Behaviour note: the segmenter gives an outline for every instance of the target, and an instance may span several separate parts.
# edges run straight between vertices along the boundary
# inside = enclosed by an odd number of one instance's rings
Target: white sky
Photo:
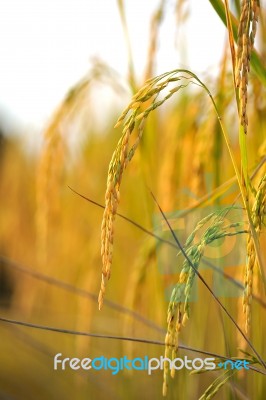
[[[118,11],[116,0],[1,0],[0,5],[0,113],[7,112],[14,119],[25,125],[41,128],[70,87],[89,70],[91,58],[96,56],[107,63],[124,77],[127,73],[127,53]],[[161,32],[157,68],[158,73],[180,67],[186,67],[197,73],[206,74],[218,64],[224,44],[225,30],[212,8],[207,0],[188,0],[191,16],[185,26],[186,42],[182,36],[175,42],[176,26],[174,11],[175,0],[169,1]],[[154,0],[125,0],[126,10],[136,69],[139,76],[144,72],[150,18],[159,1]]]

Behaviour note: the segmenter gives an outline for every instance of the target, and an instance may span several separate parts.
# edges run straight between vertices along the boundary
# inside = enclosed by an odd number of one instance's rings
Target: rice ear
[[[238,30],[237,50],[236,57],[235,77],[236,85],[239,89],[239,112],[240,122],[243,127],[245,133],[247,133],[248,124],[247,109],[247,105],[248,95],[247,91],[248,87],[248,80],[250,69],[250,64],[251,54],[254,44],[257,28],[257,24],[259,12],[259,2],[256,0],[242,0],[241,15]]]

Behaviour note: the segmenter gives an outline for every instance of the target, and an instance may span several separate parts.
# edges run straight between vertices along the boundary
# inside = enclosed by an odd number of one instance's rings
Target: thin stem
[[[59,328],[43,325],[36,324],[24,321],[16,320],[3,317],[0,316],[0,320],[1,322],[13,325],[26,327],[40,330],[71,335],[80,336],[90,337],[102,339],[118,340],[135,342],[140,343],[156,345],[161,346],[165,346],[164,341],[146,339],[144,338],[139,338],[111,335],[93,333],[82,331],[72,330],[63,328]],[[224,356],[214,353],[194,348],[184,345],[180,345],[179,348],[183,350],[189,351],[211,356],[215,358],[226,360],[230,360],[230,359]],[[249,368],[266,376],[266,372],[262,370],[249,366]],[[233,357],[231,360],[236,360]]]

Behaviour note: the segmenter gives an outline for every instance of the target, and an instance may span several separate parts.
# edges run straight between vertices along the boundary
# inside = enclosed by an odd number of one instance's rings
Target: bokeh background
[[[121,134],[121,128],[113,129],[117,119],[136,91],[149,78],[174,68],[185,68],[197,73],[213,94],[230,136],[235,156],[239,163],[238,125],[226,29],[210,2],[182,1],[47,1],[1,1],[0,31],[1,71],[0,84],[0,316],[13,320],[82,332],[164,341],[169,287],[175,283],[183,261],[175,252],[120,217],[116,221],[113,269],[103,309],[98,311],[97,298],[101,276],[100,233],[103,210],[78,196],[69,187],[103,205],[109,161]],[[186,211],[186,228],[182,232],[184,240],[206,211],[232,204],[238,195],[233,168],[209,97],[199,88],[189,86],[148,117],[140,146],[126,171],[121,190],[120,212],[149,230],[172,240],[150,195],[151,189],[173,224],[181,212]],[[115,376],[109,371],[53,371],[53,356],[59,352],[68,357],[149,357],[159,357],[164,354],[164,347],[154,344],[86,337],[26,327],[0,322],[0,399],[7,399],[143,399],[162,399],[162,371],[156,371],[149,377],[145,371],[121,372]],[[230,357],[240,355],[238,348],[249,350],[203,286],[197,282],[197,296],[191,304],[191,317],[179,338],[184,345]],[[255,73],[251,71],[248,111],[249,119],[248,149],[250,169],[255,186],[265,171],[266,141],[266,102],[265,87]],[[216,399],[264,399],[266,388],[264,375],[250,371],[238,373],[217,395]],[[182,369],[170,383],[168,399],[198,399],[220,372],[192,375]],[[251,338],[259,353],[264,351],[265,313],[265,300],[260,283],[256,277],[255,294],[261,301],[254,300]],[[232,256],[219,265],[222,271],[242,283],[246,250],[245,238],[238,238]],[[241,299],[242,289],[231,282],[234,288],[233,295],[219,297],[240,325],[244,327]],[[265,59],[265,2],[261,0],[261,15],[256,45],[261,60]],[[205,266],[201,273],[212,287],[217,272]],[[240,1],[231,1],[232,12],[239,19]],[[180,357],[199,354],[179,349]],[[261,252],[265,252],[265,229],[261,237]]]

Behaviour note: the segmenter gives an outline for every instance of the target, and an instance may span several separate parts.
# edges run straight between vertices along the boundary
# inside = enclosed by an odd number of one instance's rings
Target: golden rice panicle
[[[172,293],[168,308],[167,321],[167,332],[165,340],[165,357],[164,370],[163,395],[166,396],[169,380],[169,376],[174,377],[175,371],[173,367],[170,372],[169,361],[176,358],[178,347],[178,338],[182,325],[184,326],[190,315],[190,309],[189,304],[191,300],[192,289],[195,277],[199,267],[207,245],[211,244],[216,240],[226,237],[243,233],[241,226],[242,224],[238,222],[225,225],[225,216],[231,208],[226,208],[221,211],[211,213],[198,222],[195,228],[189,236],[186,241],[184,248],[188,258],[193,263],[193,268],[187,258],[183,262],[182,269],[177,283]],[[197,242],[197,233],[202,235]],[[201,234],[202,227],[204,230]]]
[[[178,338],[182,325],[185,325],[186,319],[188,319],[188,314],[187,309],[182,306],[182,303],[184,296],[189,297],[188,290],[188,286],[193,285],[193,279],[190,279],[191,269],[194,273],[187,260],[185,260],[182,267],[177,284],[173,290],[169,304],[167,318],[167,333],[165,339],[165,358],[172,360],[176,358],[178,347]],[[168,361],[165,360],[164,367],[163,395],[166,397],[169,379],[169,374],[173,379],[175,375],[175,370],[173,367],[170,372]],[[186,241],[186,248],[193,240],[196,233],[202,225],[202,220]],[[196,246],[192,246],[192,251],[189,251],[189,256],[193,255],[193,251]],[[184,312],[181,310],[184,308]]]
[[[245,322],[245,326],[247,333],[249,330],[251,319],[251,308],[253,288],[253,276],[254,270],[258,270],[258,261],[256,255],[254,243],[252,236],[249,233],[247,241],[247,262],[245,270],[244,287],[245,285],[243,300],[243,310],[246,317]],[[266,175],[264,175],[261,180],[259,184],[258,189],[252,211],[252,220],[256,231],[259,236],[265,219],[266,211]]]
[[[181,328],[189,317],[188,304],[195,274],[194,270],[190,267],[189,263],[185,260],[177,283],[173,291],[169,304],[167,318],[167,333],[165,339],[165,359],[166,359],[173,360],[176,358],[178,349],[178,339]],[[170,372],[169,361],[165,360],[164,365],[163,395],[166,396],[169,381],[169,377],[174,378],[175,374],[175,370],[173,367]],[[198,246],[192,246],[192,251],[189,251],[189,257],[191,257],[197,268],[200,258],[201,250],[197,253]],[[182,305],[185,296],[185,306]],[[196,261],[194,256],[197,252]],[[192,240],[190,237],[188,241]]]
[[[251,321],[251,304],[252,300],[253,282],[253,272],[256,264],[257,267],[257,263],[255,250],[254,243],[250,234],[248,235],[247,244],[247,262],[245,270],[244,284],[245,288],[244,290],[243,305],[243,309],[245,316],[245,328],[247,333],[249,330],[250,325]]]
[[[247,92],[248,86],[248,76],[250,69],[250,64],[251,52],[254,44],[257,27],[257,24],[259,12],[259,0],[242,0],[240,22],[239,21],[236,61],[235,75],[236,85],[239,89],[239,104],[240,122],[243,127],[245,133],[247,133],[248,122],[247,111],[247,102],[248,96]]]
[[[164,355],[165,359],[164,363],[163,384],[163,396],[166,396],[168,388],[169,382],[169,376],[174,377],[174,370],[170,370],[169,362],[174,358],[177,353],[178,347],[178,337],[181,325],[181,299],[182,295],[180,285],[176,285],[172,293],[168,308],[167,319],[167,331],[165,339],[165,353]]]
[[[197,129],[195,133],[194,140],[194,148],[192,161],[191,176],[191,182],[190,187],[192,192],[198,197],[202,197],[205,193],[206,189],[206,185],[205,181],[207,168],[209,168],[210,164],[211,155],[213,151],[214,145],[213,124],[213,120],[210,118],[206,125],[201,129]],[[195,199],[191,199],[192,204],[195,203]]]
[[[140,123],[139,128],[139,133],[137,139],[129,151],[129,140],[135,126],[135,120],[136,114],[139,108],[138,103],[136,105],[133,97],[133,100],[129,107],[123,112],[116,125],[117,127],[122,121],[132,106],[137,108],[132,113],[125,123],[122,135],[113,154],[109,167],[107,181],[107,187],[105,197],[105,208],[101,228],[101,246],[102,268],[102,276],[100,289],[98,299],[99,309],[101,309],[103,305],[104,296],[106,289],[107,282],[110,278],[111,274],[112,259],[113,251],[114,225],[116,215],[120,197],[120,187],[123,173],[129,161],[131,160],[138,145],[143,131],[143,123]]]
[[[107,180],[107,187],[105,197],[105,209],[104,211],[101,229],[101,246],[102,268],[102,276],[100,290],[98,298],[99,309],[102,308],[104,296],[106,289],[107,281],[110,279],[111,273],[112,258],[113,252],[114,224],[120,197],[120,186],[123,172],[128,162],[128,148],[129,138],[134,128],[134,123],[127,125],[125,132],[121,138],[113,155],[109,168]]]
[[[125,119],[122,135],[113,154],[108,170],[107,187],[105,197],[105,210],[103,216],[101,231],[101,246],[102,268],[102,275],[100,291],[98,297],[99,309],[102,308],[107,282],[110,278],[112,261],[113,247],[114,225],[119,200],[120,188],[123,173],[127,165],[131,160],[134,155],[143,134],[145,120],[151,112],[160,106],[182,87],[180,84],[170,90],[163,99],[158,99],[159,94],[171,83],[179,82],[182,78],[175,76],[180,72],[178,70],[163,74],[153,79],[148,80],[146,84],[133,96],[132,100],[120,116],[115,127],[118,127]],[[129,143],[130,137],[135,127],[137,124],[137,136],[133,145],[129,149]],[[195,76],[187,71],[188,79],[191,79]]]
[[[82,78],[77,84],[70,89],[65,98],[53,115],[49,124],[44,132],[44,142],[39,161],[37,170],[36,185],[36,229],[37,257],[40,263],[45,264],[46,259],[48,236],[48,220],[51,215],[58,215],[60,211],[59,196],[60,183],[65,165],[67,145],[66,135],[69,123],[75,121],[74,118],[80,115],[84,106],[90,82],[89,78]]]
[[[242,328],[243,326],[246,330],[245,326],[246,318],[245,312],[244,314],[243,310],[243,296],[239,296],[237,300],[237,317],[236,321],[238,325]],[[237,347],[239,351],[241,354],[241,350],[247,350],[248,348],[248,344],[247,342],[240,332],[238,331],[236,335],[237,343]],[[242,273],[240,273],[234,278],[240,280],[238,281],[242,281],[243,277],[243,270]]]
[[[36,224],[37,258],[40,264],[45,264],[46,260],[48,229],[48,220],[53,210],[57,213],[59,209],[58,198],[58,193],[60,178],[63,168],[65,148],[64,140],[61,134],[59,125],[63,116],[63,108],[56,115],[54,119],[45,132],[44,137],[45,141],[40,158],[37,170],[36,183],[36,217],[35,215]]]

